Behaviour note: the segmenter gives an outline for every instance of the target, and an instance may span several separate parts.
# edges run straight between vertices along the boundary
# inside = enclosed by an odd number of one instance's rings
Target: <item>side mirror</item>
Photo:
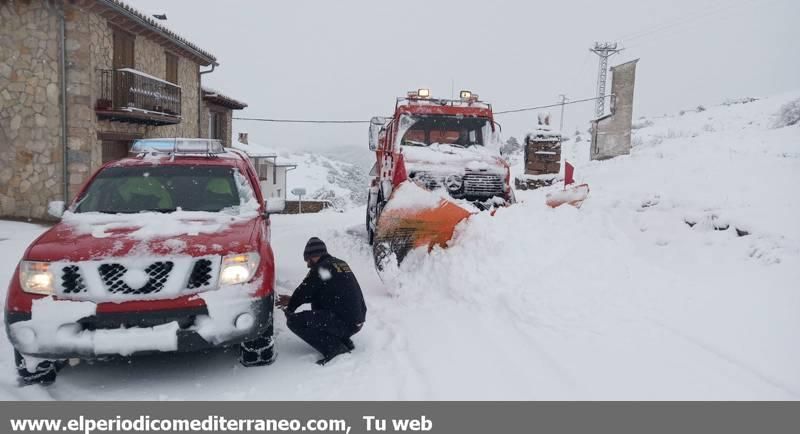
[[[274,214],[283,212],[285,209],[285,201],[282,199],[273,198],[271,199],[265,200],[265,209],[267,214]]]
[[[380,117],[376,116],[376,117],[371,118],[370,122],[369,133],[369,150],[374,151],[379,147],[379,139],[381,134],[385,133],[386,129],[385,127],[389,119],[384,117]]]
[[[64,213],[65,209],[65,201],[50,201],[47,210],[49,215],[57,219],[61,219]]]

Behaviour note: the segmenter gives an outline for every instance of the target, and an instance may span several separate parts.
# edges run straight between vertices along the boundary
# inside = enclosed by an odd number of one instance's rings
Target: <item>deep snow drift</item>
[[[364,211],[273,217],[273,238],[278,264],[279,292],[290,292],[305,274],[301,253],[307,237],[321,236],[333,254],[348,261],[364,287],[369,309],[366,328],[353,338],[358,349],[320,369],[311,349],[287,331],[278,313],[278,361],[271,367],[246,369],[237,364],[235,353],[218,351],[201,358],[188,353],[82,365],[64,370],[54,386],[17,388],[10,345],[3,335],[0,356],[0,397],[7,399],[705,399],[800,399],[800,224],[800,197],[794,189],[800,180],[800,126],[775,127],[775,115],[783,104],[800,96],[796,93],[743,104],[714,107],[680,116],[638,120],[633,155],[602,162],[587,162],[587,144],[565,144],[564,155],[576,163],[576,181],[590,183],[592,193],[580,209],[564,206],[553,210],[544,205],[546,193],[560,187],[516,193],[520,203],[495,214],[477,214],[459,227],[450,249],[410,253],[394,281],[381,282],[375,273],[363,230]],[[0,281],[7,281],[26,244],[43,229],[28,224],[0,222]]]

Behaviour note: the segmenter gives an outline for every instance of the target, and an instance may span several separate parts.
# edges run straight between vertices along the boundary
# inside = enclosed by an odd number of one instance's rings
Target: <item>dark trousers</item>
[[[325,356],[341,353],[347,350],[343,341],[349,338],[360,330],[360,327],[347,324],[339,319],[333,312],[325,310],[311,310],[295,313],[287,313],[287,326],[294,333]]]

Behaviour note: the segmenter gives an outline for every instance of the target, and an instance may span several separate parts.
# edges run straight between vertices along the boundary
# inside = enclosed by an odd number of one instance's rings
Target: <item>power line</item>
[[[349,124],[368,123],[371,121],[365,120],[318,120],[296,119],[286,119],[264,118],[235,117],[234,117],[231,119],[238,120],[279,123],[302,123],[325,124]]]
[[[563,105],[569,105],[584,102],[597,100],[601,97],[592,97],[583,99],[573,100],[563,103],[557,103],[546,105],[532,107],[528,107],[508,110],[494,112],[494,115],[498,115],[521,112],[527,111],[538,110],[547,108],[560,107]],[[613,96],[613,94],[603,96],[602,98],[607,98]]]
[[[371,121],[365,120],[317,120],[295,119],[254,118],[240,117],[233,117],[234,120],[241,120],[265,122],[286,123],[301,123],[324,124],[353,124],[368,123]],[[557,107],[590,101],[595,101],[601,98],[610,98],[614,94],[610,94],[602,97],[593,97],[556,103],[552,104],[499,111],[496,111],[492,114],[498,115],[521,112]]]
[[[699,13],[691,14],[687,14],[670,21],[662,23],[652,27],[628,34],[619,38],[624,42],[628,42],[651,36],[676,27],[694,22],[699,20],[726,12],[730,10],[754,3],[756,0],[746,0],[740,3],[721,2],[706,10]]]

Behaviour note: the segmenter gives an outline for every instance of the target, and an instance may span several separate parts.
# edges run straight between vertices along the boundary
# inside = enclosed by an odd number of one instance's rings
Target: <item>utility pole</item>
[[[605,104],[606,86],[608,67],[608,58],[615,54],[619,53],[623,49],[619,48],[617,43],[605,42],[603,43],[595,42],[595,46],[589,50],[599,56],[599,64],[597,88],[596,117],[598,118],[603,116],[605,109]]]
[[[564,114],[564,109],[567,99],[566,95],[564,94],[560,94],[561,102],[560,126],[559,133],[563,135]]]

